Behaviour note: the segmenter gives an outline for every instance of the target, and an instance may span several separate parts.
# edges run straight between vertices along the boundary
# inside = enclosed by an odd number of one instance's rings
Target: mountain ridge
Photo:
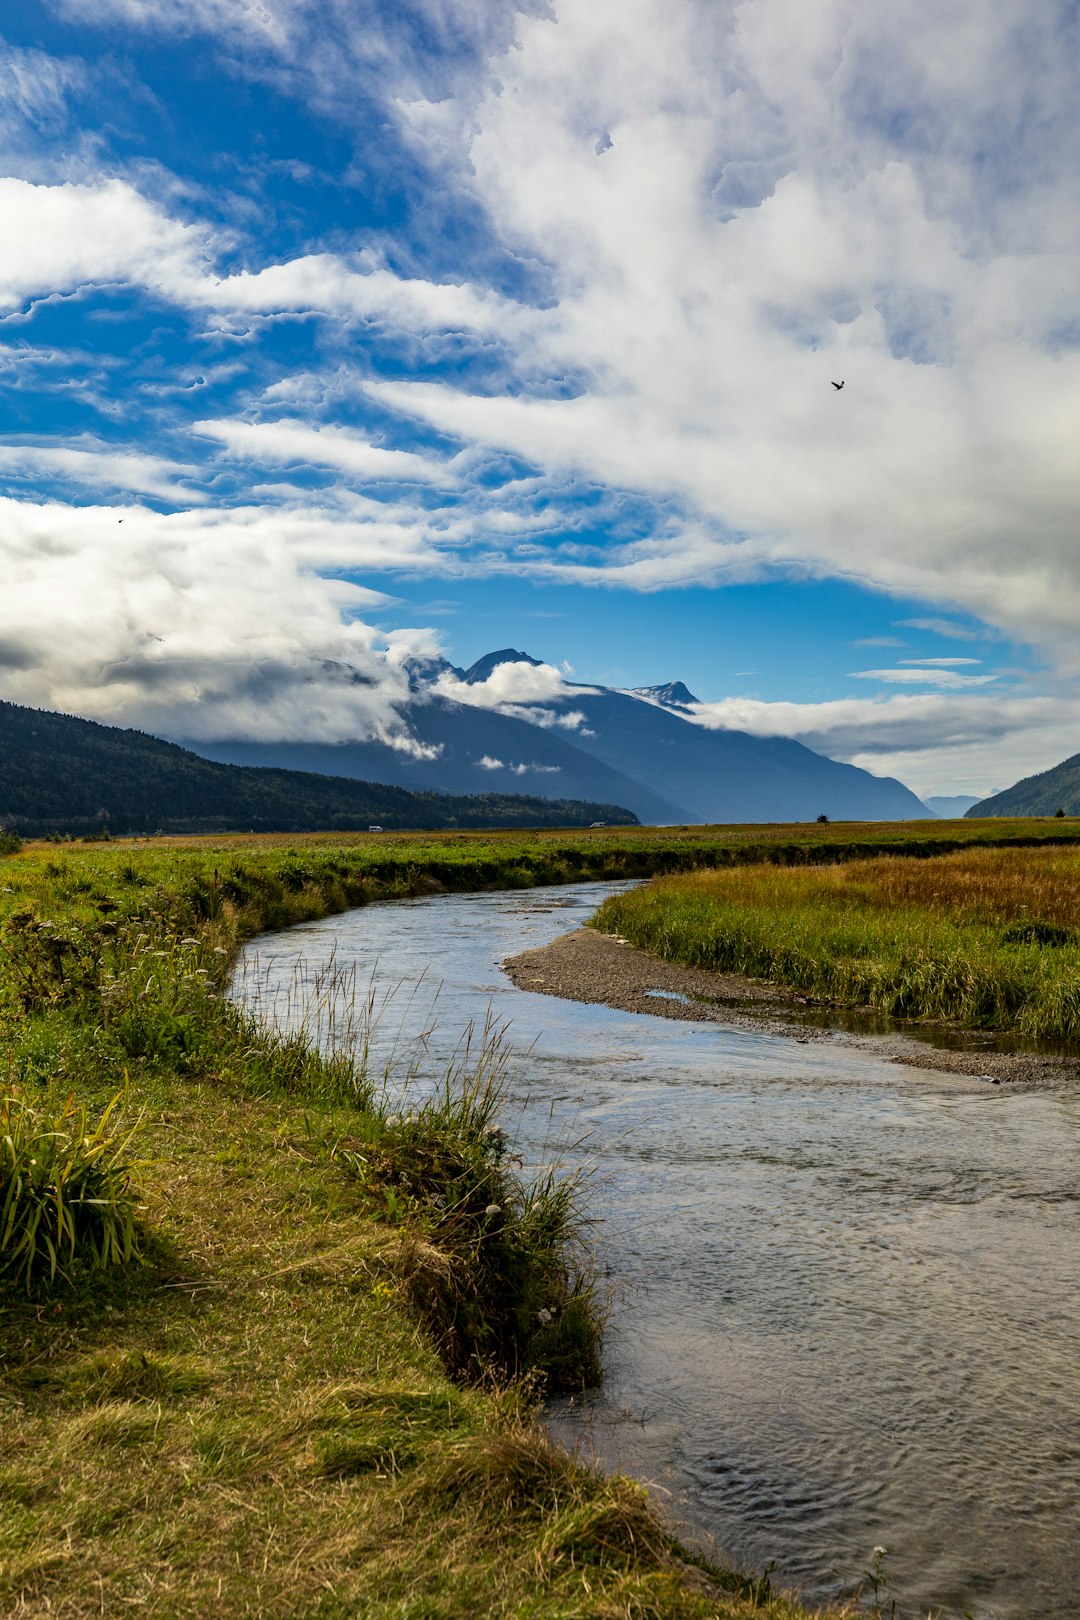
[[[966,816],[972,818],[1003,816],[1054,816],[1060,809],[1068,816],[1080,815],[1080,754],[1075,754],[1045,771],[1020,780],[1008,789],[979,801],[966,812]]]
[[[637,819],[617,803],[494,793],[457,796],[332,775],[216,762],[176,744],[142,732],[0,701],[0,824],[24,834],[119,832],[254,830],[272,832],[356,830],[375,824],[388,829],[420,828],[589,825],[593,821],[626,825]]]
[[[552,697],[550,673],[537,683],[535,701],[519,695],[529,687],[528,672],[552,667],[514,647],[484,654],[464,671],[434,657],[410,662],[411,697],[400,712],[418,758],[371,739],[329,743],[290,741],[268,744],[228,738],[206,741],[175,738],[204,757],[226,762],[313,770],[458,793],[476,792],[481,784],[545,797],[554,794],[625,805],[647,824],[759,823],[812,820],[823,813],[833,820],[925,820],[933,815],[903,783],[830,759],[789,738],[763,738],[733,729],[711,730],[695,722],[688,707],[697,701],[681,680],[644,688],[620,689],[568,682]],[[489,701],[464,701],[461,689],[483,687],[505,663],[523,666],[513,702],[493,690]]]

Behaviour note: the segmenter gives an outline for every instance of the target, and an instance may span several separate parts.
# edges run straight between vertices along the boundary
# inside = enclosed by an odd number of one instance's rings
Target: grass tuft
[[[0,1277],[30,1291],[44,1282],[70,1278],[73,1272],[128,1264],[139,1254],[141,1201],[134,1179],[139,1165],[128,1155],[140,1124],[124,1124],[120,1110],[123,1093],[117,1093],[93,1123],[85,1106],[76,1105],[72,1099],[59,1105],[47,1096],[36,1106],[15,1090],[0,1098]]]
[[[530,1375],[549,1392],[577,1390],[599,1382],[602,1317],[595,1279],[585,1244],[581,1179],[548,1169],[526,1182],[518,1172],[499,1115],[504,1099],[509,1052],[504,1031],[488,1025],[477,1038],[468,1032],[439,1089],[412,1113],[369,1116],[365,1135],[349,1135],[335,1144],[334,1157],[361,1183],[374,1213],[412,1234],[405,1274],[407,1295],[422,1315],[449,1370],[468,1379]]]

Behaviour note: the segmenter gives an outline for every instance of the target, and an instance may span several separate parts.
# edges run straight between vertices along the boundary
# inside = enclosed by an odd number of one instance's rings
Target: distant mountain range
[[[0,702],[0,825],[28,835],[142,832],[353,830],[376,824],[387,829],[434,828],[551,827],[634,823],[634,814],[612,803],[531,797],[492,791],[466,798],[299,771],[234,766],[212,762],[176,745],[142,733]]]
[[[485,707],[462,701],[448,689],[483,686],[505,664],[541,669],[540,660],[508,647],[489,654],[464,671],[440,659],[416,660],[410,670],[413,696],[402,714],[412,740],[432,757],[416,757],[378,741],[264,743],[227,739],[210,743],[177,739],[206,758],[225,763],[293,769],[465,795],[489,788],[626,805],[646,824],[808,821],[823,815],[835,820],[926,819],[932,812],[899,782],[827,758],[790,739],[757,737],[738,730],[709,730],[692,719],[693,695],[680,681],[628,691],[567,684],[558,696],[494,706],[494,694],[485,694]]]
[[[1055,767],[1022,780],[1010,788],[976,803],[966,814],[970,817],[1054,816],[1061,809],[1069,816],[1080,816],[1080,753],[1067,759]]]

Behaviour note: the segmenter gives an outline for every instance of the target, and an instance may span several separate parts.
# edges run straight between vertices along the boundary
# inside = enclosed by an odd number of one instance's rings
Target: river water
[[[773,1580],[818,1601],[852,1593],[876,1560],[897,1615],[1004,1620],[1058,1620],[1080,1613],[1080,1095],[1020,1091],[890,1064],[862,1050],[571,1003],[514,989],[498,963],[581,924],[611,886],[583,884],[550,889],[433,898],[376,905],[254,942],[240,963],[233,992],[282,1024],[299,1020],[314,970],[333,959],[387,1000],[372,1039],[373,1060],[403,1066],[423,1035],[420,1084],[448,1060],[467,1023],[509,1019],[515,1057],[508,1120],[529,1163],[556,1148],[565,1162],[593,1167],[590,1203],[615,1296],[602,1392],[551,1411],[553,1432],[591,1457],[648,1481],[684,1529],[755,1571],[775,1560]]]

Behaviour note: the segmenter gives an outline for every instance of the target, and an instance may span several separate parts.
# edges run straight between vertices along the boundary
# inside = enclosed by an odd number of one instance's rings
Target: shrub
[[[0,1103],[0,1281],[28,1287],[51,1284],[59,1276],[69,1280],[74,1265],[91,1269],[130,1263],[138,1254],[140,1201],[133,1179],[138,1164],[127,1156],[140,1122],[125,1128],[118,1113],[122,1094],[117,1094],[94,1124],[88,1119],[87,1110],[69,1101],[59,1109],[33,1105],[13,1090]]]
[[[0,828],[0,855],[5,855],[17,853],[22,849],[22,840],[14,830],[4,828]]]

